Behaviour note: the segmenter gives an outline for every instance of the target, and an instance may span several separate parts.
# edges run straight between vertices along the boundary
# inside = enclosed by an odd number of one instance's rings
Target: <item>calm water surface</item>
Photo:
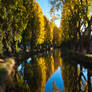
[[[90,67],[89,69],[87,65],[85,68],[82,64],[77,64],[75,60],[75,63],[71,63],[71,61],[64,61],[64,58],[61,57],[62,53],[61,54],[61,50],[58,49],[52,52],[42,54],[42,55],[40,54],[32,56],[31,56],[26,60],[22,62],[23,63],[19,65],[18,70],[21,75],[23,78],[25,82],[30,88],[31,92],[92,92],[91,84],[92,78],[91,79],[92,72]]]

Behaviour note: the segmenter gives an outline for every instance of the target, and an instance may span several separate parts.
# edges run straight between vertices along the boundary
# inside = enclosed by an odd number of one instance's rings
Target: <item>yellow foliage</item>
[[[41,91],[39,92],[43,92],[45,87],[46,79],[46,74],[47,66],[46,68],[45,58],[41,57],[38,59],[38,65],[39,65],[41,69],[41,75],[42,73],[41,77],[42,75],[42,81],[40,85],[41,85]]]

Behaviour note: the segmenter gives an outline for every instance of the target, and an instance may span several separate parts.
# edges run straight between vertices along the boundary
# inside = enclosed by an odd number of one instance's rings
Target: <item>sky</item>
[[[50,20],[51,19],[49,11],[50,11],[51,6],[49,2],[49,0],[35,0],[39,3],[44,15]],[[58,20],[56,20],[55,23],[59,28],[60,24],[60,19]]]

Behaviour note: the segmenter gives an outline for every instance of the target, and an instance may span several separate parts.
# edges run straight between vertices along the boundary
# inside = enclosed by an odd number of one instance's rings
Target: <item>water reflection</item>
[[[92,92],[91,83],[91,79],[90,81],[91,78],[91,74],[90,76],[91,70],[89,68],[85,68],[80,64],[69,64],[69,62],[65,61],[63,61],[61,70],[62,72],[62,76],[64,83],[64,91],[67,92]]]
[[[64,57],[62,59],[61,54],[61,50],[58,49],[53,52],[42,55],[37,55],[29,57],[26,61],[22,61],[24,62],[18,67],[18,69],[25,82],[28,86],[29,89],[30,87],[30,91],[27,92],[92,92],[92,87],[91,83],[92,79],[92,73],[91,68],[90,70],[87,66],[86,68],[81,64],[77,64],[75,60],[75,63],[70,63],[70,61],[66,60],[68,61],[62,61],[65,60]]]
[[[18,69],[21,74],[23,77],[26,83],[28,83],[29,86],[31,90],[31,92],[44,92],[45,88],[45,85],[46,83],[52,75],[58,68],[62,63],[61,54],[60,50],[55,50],[55,52],[53,53],[46,54],[43,56],[44,55],[40,56],[42,55],[38,56],[34,56],[25,61],[22,62],[24,63],[20,65]]]
[[[45,92],[58,92],[56,91],[60,92],[64,92],[63,91],[64,86],[61,74],[61,68],[60,66],[50,78],[47,82],[45,88]]]

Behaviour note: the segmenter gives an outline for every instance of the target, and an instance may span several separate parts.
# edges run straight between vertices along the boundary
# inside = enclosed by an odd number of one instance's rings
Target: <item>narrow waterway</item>
[[[61,53],[62,54],[60,49],[56,49],[56,50],[52,52],[48,52],[43,54],[35,55],[30,57],[26,60],[21,63],[18,68],[18,70],[20,74],[23,78],[26,84],[28,84],[29,88],[30,88],[31,92],[92,92],[92,83],[91,85],[92,81],[92,69],[87,66],[85,68],[82,64],[78,64],[75,60],[75,63],[70,63],[70,61],[63,61],[65,60],[61,57]]]

